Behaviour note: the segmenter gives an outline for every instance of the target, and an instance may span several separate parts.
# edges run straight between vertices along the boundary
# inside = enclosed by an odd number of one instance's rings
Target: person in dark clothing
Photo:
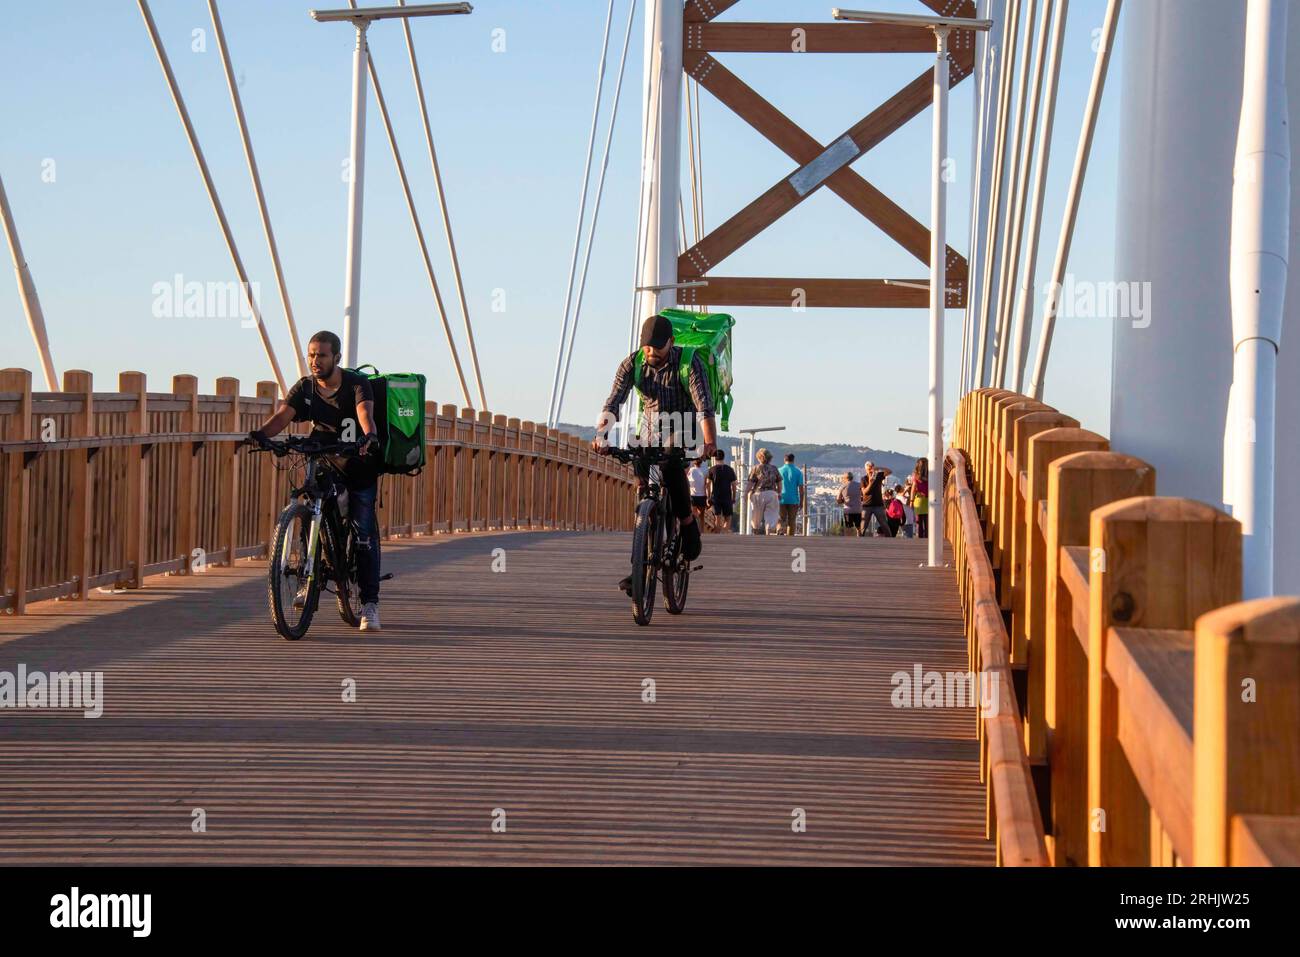
[[[722,523],[719,530],[730,532],[735,498],[735,491],[738,480],[736,473],[725,461],[726,455],[724,450],[718,448],[713,455],[715,463],[709,470],[706,480],[711,508],[715,515]]]
[[[886,510],[882,486],[885,478],[893,471],[884,467],[878,468],[871,462],[866,462],[864,475],[861,481],[863,504],[862,526],[864,535],[870,533],[871,519],[875,518],[881,535],[892,537],[891,528]]]
[[[361,603],[360,631],[381,630],[378,608],[381,560],[379,534],[375,509],[379,468],[374,458],[368,454],[378,443],[373,414],[373,390],[367,377],[339,366],[341,343],[336,334],[322,330],[308,342],[307,362],[312,374],[297,381],[277,410],[250,438],[260,442],[283,431],[291,422],[308,421],[313,423],[312,437],[332,441],[361,442],[360,456],[329,458],[330,463],[343,477],[348,493],[348,514],[356,530],[358,589]],[[294,600],[299,608],[306,597],[305,588]]]
[[[689,380],[683,383],[680,368],[682,350],[674,342],[671,320],[662,314],[646,318],[641,330],[641,369],[638,383],[636,352],[628,356],[619,364],[592,442],[593,450],[601,454],[608,448],[607,433],[617,420],[619,408],[635,386],[641,395],[645,410],[636,432],[641,444],[688,448],[697,441],[696,425],[702,440],[702,456],[712,455],[716,448],[716,430],[712,400],[706,369],[699,354],[694,355],[690,365]],[[663,463],[660,470],[663,486],[673,513],[679,522],[684,555],[688,561],[695,561],[702,549],[700,529],[692,513],[685,463]],[[620,581],[619,586],[630,593],[631,575]]]

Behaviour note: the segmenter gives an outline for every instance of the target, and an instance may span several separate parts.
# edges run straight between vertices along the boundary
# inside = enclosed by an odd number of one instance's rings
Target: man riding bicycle
[[[619,409],[635,384],[643,399],[644,413],[638,427],[638,441],[642,444],[680,447],[689,451],[697,444],[696,421],[703,447],[697,453],[709,457],[716,448],[717,435],[713,407],[706,370],[698,353],[693,357],[688,382],[682,382],[679,369],[682,349],[674,344],[672,325],[667,316],[655,315],[646,319],[641,328],[642,371],[638,381],[635,352],[618,365],[611,391],[604,405],[592,444],[593,451],[606,452],[608,430],[617,421]],[[666,461],[661,467],[662,482],[681,530],[683,553],[688,562],[697,559],[702,550],[700,529],[692,513],[685,461]],[[619,587],[630,594],[631,575],[619,582]]]
[[[292,421],[312,421],[312,437],[337,441],[357,441],[356,434],[362,435],[359,456],[331,458],[331,463],[341,474],[348,492],[348,512],[355,528],[358,586],[361,605],[360,631],[377,631],[381,628],[378,609],[381,555],[375,507],[379,469],[370,453],[378,444],[373,414],[373,390],[366,376],[339,367],[341,342],[335,333],[324,331],[316,333],[308,343],[307,362],[312,374],[297,381],[274,414],[260,428],[249,433],[250,440],[260,444],[284,430]],[[302,585],[294,605],[301,608],[306,599],[307,584]]]

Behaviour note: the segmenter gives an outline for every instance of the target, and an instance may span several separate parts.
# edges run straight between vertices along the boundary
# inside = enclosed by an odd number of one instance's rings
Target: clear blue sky
[[[247,385],[271,377],[257,334],[233,319],[156,319],[150,311],[157,282],[231,280],[234,272],[135,3],[64,0],[10,9],[0,43],[6,81],[0,85],[0,168],[46,314],[56,366],[91,370],[100,389],[113,389],[119,370],[145,370],[152,389],[165,390],[175,372],[195,373],[207,392],[218,375],[236,375]],[[416,22],[415,31],[491,409],[523,418],[544,419],[556,347],[606,3],[602,0],[477,0],[475,15]],[[306,0],[222,0],[220,5],[300,329],[340,328],[342,313],[351,27],[311,21]],[[790,441],[845,441],[921,454],[924,440],[895,430],[925,423],[927,343],[925,311],[737,309],[734,427],[785,423]],[[361,357],[383,369],[423,371],[438,402],[462,404],[382,126],[373,107],[368,130]],[[635,240],[641,100],[641,0],[563,419],[593,422],[626,344]],[[251,276],[262,285],[262,307],[287,376],[292,377],[291,350],[204,0],[154,0],[153,10]],[[929,55],[730,55],[721,61],[815,136],[830,141],[928,66]],[[831,194],[822,190],[718,268],[722,275],[924,276],[927,270]],[[702,91],[706,226],[713,227],[793,169],[790,160]],[[455,327],[464,342],[401,30],[389,22],[371,30],[372,47]],[[1093,59],[1091,33],[1102,21],[1103,0],[1071,3],[1039,275],[1049,269]],[[1103,320],[1061,319],[1046,399],[1104,431],[1108,419],[1110,331]],[[1112,278],[1120,55],[1116,55],[1069,270],[1082,279]],[[854,166],[919,219],[928,223],[929,114],[926,110]],[[950,191],[949,239],[963,253],[967,244],[972,80],[953,90],[950,144],[958,176]],[[0,284],[0,365],[39,369],[11,272]],[[831,0],[742,0],[724,19],[828,21]],[[961,339],[960,315],[952,310],[947,324],[951,406]],[[628,3],[617,0],[607,95]],[[872,0],[876,8],[926,13],[915,0]],[[195,29],[207,31],[207,52],[192,51]],[[505,312],[491,311],[493,289],[505,290]],[[491,49],[496,29],[505,30],[505,53]],[[42,181],[46,160],[54,160],[55,182]]]

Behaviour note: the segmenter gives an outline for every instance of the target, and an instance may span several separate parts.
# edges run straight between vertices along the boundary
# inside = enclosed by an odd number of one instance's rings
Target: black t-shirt
[[[324,440],[341,440],[350,422],[353,441],[362,442],[364,434],[357,412],[357,406],[364,401],[373,401],[373,389],[365,375],[342,369],[342,380],[337,391],[328,394],[322,391],[311,376],[300,379],[290,390],[285,401],[295,412],[294,421],[309,421],[313,423],[312,436]],[[342,471],[349,489],[363,489],[374,485],[378,475],[377,466],[371,458],[362,459],[354,457],[333,457],[329,460]]]
[[[718,464],[709,468],[708,479],[712,481],[712,499],[718,503],[730,503],[732,499],[732,488],[737,479],[736,473],[728,464]]]
[[[884,471],[876,471],[869,481],[865,476],[862,481],[864,507],[883,507],[882,487],[885,476]]]

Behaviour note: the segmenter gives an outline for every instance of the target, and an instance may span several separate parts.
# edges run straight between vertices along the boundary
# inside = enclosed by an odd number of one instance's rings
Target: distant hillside
[[[910,473],[915,464],[916,457],[894,451],[873,449],[869,447],[844,444],[785,443],[764,439],[755,446],[769,449],[779,464],[787,452],[794,452],[797,464],[823,468],[843,469],[859,474],[865,461],[870,460],[879,465],[887,467],[900,474]],[[587,440],[594,437],[594,427],[562,423],[557,428]],[[725,435],[720,438],[719,445],[730,453],[732,446],[740,443],[740,437]]]

